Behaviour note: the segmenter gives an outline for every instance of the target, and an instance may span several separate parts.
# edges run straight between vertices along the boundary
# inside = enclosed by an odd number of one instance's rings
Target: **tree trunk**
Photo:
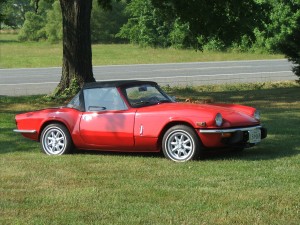
[[[89,82],[94,82],[95,80],[93,76],[92,67],[91,35],[90,26],[90,22],[92,6],[92,0],[60,0],[61,10],[62,8],[63,28],[63,57],[62,76],[59,84],[56,90],[56,95],[62,94],[66,89],[71,88],[75,81],[76,86],[81,87],[84,83]]]

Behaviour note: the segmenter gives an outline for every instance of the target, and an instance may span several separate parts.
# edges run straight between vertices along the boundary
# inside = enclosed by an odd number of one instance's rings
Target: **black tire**
[[[162,148],[164,156],[169,159],[178,162],[183,162],[195,159],[199,157],[200,153],[201,143],[199,138],[195,132],[193,128],[185,125],[175,125],[167,130],[163,137],[162,142]]]
[[[42,131],[40,141],[42,149],[43,152],[48,155],[59,155],[71,153],[72,147],[73,147],[73,143],[70,134],[68,130],[64,125],[56,123],[54,123],[46,126]]]

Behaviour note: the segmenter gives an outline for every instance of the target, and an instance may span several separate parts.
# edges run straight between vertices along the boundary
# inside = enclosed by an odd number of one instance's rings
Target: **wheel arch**
[[[47,120],[49,121],[45,121],[40,128],[39,133],[38,140],[40,143],[40,140],[42,132],[46,126],[50,125],[51,124],[59,124],[65,126],[69,133],[70,134],[72,134],[71,133],[69,127],[63,122],[59,120]],[[72,136],[70,135],[70,136],[72,140]]]
[[[157,145],[160,151],[162,151],[162,142],[164,134],[168,131],[167,130],[174,126],[179,125],[184,125],[189,127],[195,130],[195,128],[189,123],[185,121],[172,121],[168,123],[167,123],[160,132],[158,138],[158,140]],[[201,140],[198,134],[197,133],[197,137],[198,137],[201,144],[202,144]],[[196,131],[195,132],[196,134]]]

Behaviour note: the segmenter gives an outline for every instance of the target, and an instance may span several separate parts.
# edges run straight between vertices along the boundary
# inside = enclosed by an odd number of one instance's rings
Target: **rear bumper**
[[[22,130],[14,129],[13,131],[17,133],[22,133],[33,134],[38,132],[35,130]]]

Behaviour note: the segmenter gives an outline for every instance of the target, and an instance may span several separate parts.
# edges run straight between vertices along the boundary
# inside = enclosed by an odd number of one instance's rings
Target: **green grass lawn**
[[[27,140],[11,131],[15,128],[14,117],[17,112],[55,105],[45,102],[43,96],[11,97],[0,97],[0,224],[231,224],[300,224],[300,136],[299,132],[300,110],[300,87],[295,83],[270,83],[268,84],[255,84],[177,88],[164,87],[170,95],[176,95],[180,101],[191,96],[196,100],[211,99],[215,101],[240,103],[258,107],[262,112],[263,123],[269,129],[269,136],[258,146],[240,153],[208,154],[204,160],[185,163],[175,163],[165,159],[161,154],[139,154],[81,153],[56,157],[50,157],[42,154],[38,143]]]
[[[95,44],[92,46],[93,60],[93,66],[102,65],[138,64],[161,63],[199,62],[210,61],[241,60],[274,59],[280,59],[285,57],[282,55],[278,55],[251,53],[230,53],[204,52],[192,50],[180,50],[171,48],[167,49],[151,48],[142,48],[138,46],[129,44],[109,44],[105,45],[101,44]],[[51,44],[47,42],[19,42],[17,39],[17,34],[8,34],[0,33],[0,68],[15,68],[48,67],[57,67],[62,65],[62,48],[61,44]]]

